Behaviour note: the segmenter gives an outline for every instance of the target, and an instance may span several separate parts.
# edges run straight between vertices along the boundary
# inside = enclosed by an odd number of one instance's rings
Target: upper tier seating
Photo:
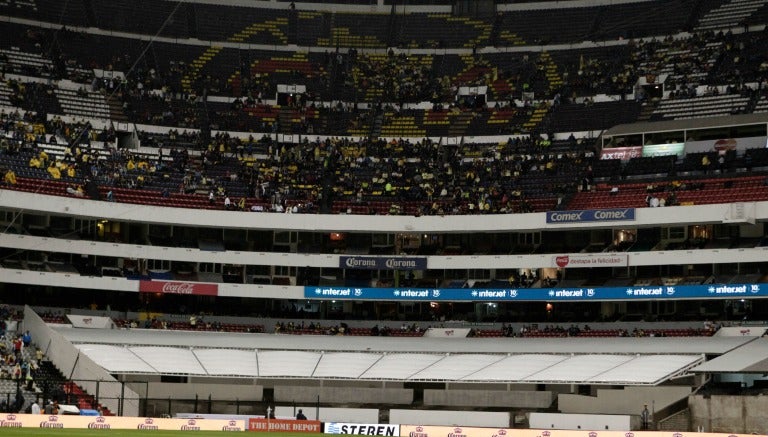
[[[745,112],[751,97],[738,95],[713,95],[711,96],[697,97],[667,100],[662,100],[654,112],[652,117],[659,119],[673,119],[678,120],[683,119],[702,118],[729,115]]]
[[[680,183],[691,186],[678,189],[673,189],[671,185],[662,191],[649,194],[658,197],[668,199],[674,194],[677,204],[683,205],[762,201],[768,200],[768,187],[765,183],[765,176],[750,176],[739,178],[722,178],[700,179],[693,181],[680,180]],[[578,192],[569,205],[569,209],[577,209],[647,207],[648,183],[626,183],[624,184],[598,184],[596,190],[589,192]],[[612,187],[618,187],[618,193],[611,192]]]

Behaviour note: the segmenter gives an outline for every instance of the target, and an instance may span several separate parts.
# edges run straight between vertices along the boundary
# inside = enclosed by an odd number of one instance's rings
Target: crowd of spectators
[[[15,386],[15,394],[13,398],[0,399],[0,412],[18,412],[23,408],[25,401],[23,391],[31,392],[36,390],[33,374],[38,368],[38,364],[43,358],[43,352],[38,348],[32,347],[32,337],[29,331],[19,333],[4,332],[0,339],[0,380],[10,380]],[[4,325],[4,319],[0,319]]]
[[[43,123],[35,121],[30,114],[0,113],[3,130],[11,136],[2,143],[5,153],[27,157],[28,167],[47,170],[48,178],[65,180],[86,187],[90,181],[102,186],[130,188],[154,188],[167,193],[214,193],[216,203],[230,196],[238,207],[241,197],[254,198],[280,207],[289,212],[312,211],[335,200],[346,200],[362,206],[369,201],[381,199],[396,206],[388,213],[397,214],[400,201],[422,201],[418,214],[503,213],[531,211],[527,196],[565,194],[577,186],[566,177],[579,169],[572,164],[592,160],[593,152],[552,153],[547,151],[545,142],[538,138],[514,138],[502,144],[470,145],[447,149],[427,139],[414,143],[407,140],[367,140],[353,141],[348,139],[306,140],[299,144],[275,143],[267,137],[242,139],[223,134],[214,136],[203,151],[192,157],[186,147],[176,148],[173,144],[203,141],[199,134],[173,130],[163,137],[145,136],[158,147],[157,154],[150,155],[112,146],[116,134],[112,129],[96,130],[87,123],[66,123],[57,116]],[[543,186],[524,185],[526,177],[553,177]],[[45,152],[44,143],[63,144],[63,152]]]
[[[703,328],[688,328],[680,330],[672,329],[640,328],[623,328],[594,330],[587,324],[581,326],[574,324],[567,325],[549,324],[544,325],[534,324],[523,325],[517,331],[513,325],[502,324],[501,335],[507,337],[666,337],[671,335],[678,336],[711,336],[719,329],[720,325],[706,320]],[[473,330],[471,336],[483,336],[482,330]]]
[[[461,60],[463,69],[446,71],[441,60],[432,55],[409,55],[402,52],[377,55],[358,52],[327,54],[325,65],[321,62],[314,68],[292,71],[304,82],[323,89],[334,89],[354,102],[392,103],[396,105],[408,102],[430,101],[444,105],[454,105],[458,86],[491,85],[491,96],[495,92],[492,85],[501,78],[520,91],[537,89],[536,99],[555,99],[550,111],[556,111],[559,102],[569,102],[575,97],[600,93],[627,95],[639,76],[643,76],[651,82],[661,77],[663,71],[673,70],[665,80],[665,88],[672,90],[674,96],[690,96],[699,84],[731,86],[726,89],[741,93],[744,80],[762,80],[759,57],[748,51],[765,39],[759,34],[739,38],[729,33],[708,32],[684,37],[629,41],[625,47],[619,47],[602,55],[582,55],[574,65],[565,65],[562,71],[563,86],[538,88],[534,83],[551,80],[543,75],[548,66],[542,59],[527,60],[528,54],[521,54],[522,61],[508,66],[499,59],[479,53]],[[81,59],[65,50],[69,31],[64,30],[61,52],[52,54],[72,72],[98,68],[120,74],[87,78],[88,86],[121,100],[123,112],[132,120],[143,123],[207,130],[213,124],[220,128],[227,118],[198,104],[206,96],[233,93],[236,99],[227,111],[242,112],[264,101],[264,96],[274,96],[273,75],[283,74],[277,71],[250,73],[249,68],[239,65],[231,67],[240,73],[238,90],[233,90],[231,81],[224,84],[218,75],[201,72],[191,87],[183,87],[182,82],[191,78],[190,61],[169,59],[160,64],[151,64],[145,59],[134,60],[129,53],[114,54],[107,59]],[[289,129],[304,133],[320,133],[325,123],[302,122],[293,127],[279,126],[277,116],[275,121],[241,127],[264,133]],[[38,45],[52,35],[37,29],[26,38]],[[39,90],[34,93],[15,92],[19,103],[31,95],[45,96],[51,90]],[[309,97],[298,109],[312,105],[315,98]],[[25,103],[27,108],[43,105],[43,101]],[[324,85],[312,81],[315,76],[322,76]],[[317,95],[319,89],[308,89],[307,96]],[[463,106],[462,110],[474,111],[483,110]],[[363,110],[355,119],[365,115]]]
[[[627,328],[623,327],[594,329],[589,324],[579,325],[541,324],[536,323],[521,325],[503,323],[499,331],[502,337],[634,337],[701,336],[711,336],[720,329],[721,324],[706,320],[701,328],[690,327],[678,329],[672,328]],[[423,335],[432,325],[425,328],[414,322],[403,322],[398,326],[392,323],[376,324],[370,328],[350,327],[347,322],[325,323],[298,319],[276,322],[272,330],[273,334],[312,335],[337,335],[411,337]],[[257,323],[223,323],[214,316],[210,317],[201,313],[189,315],[186,319],[168,320],[155,317],[146,320],[124,319],[116,320],[116,327],[124,329],[146,329],[225,332],[264,333],[264,326],[258,323],[260,316],[255,319]],[[488,337],[489,330],[482,328],[471,328],[467,337]],[[436,322],[440,328],[444,328],[443,322]],[[33,359],[28,365],[36,366]],[[25,375],[23,365],[21,375]],[[37,356],[42,355],[38,349]]]
[[[431,101],[442,101],[445,97],[444,91],[447,78],[443,79],[436,78],[433,70],[431,57],[422,58],[418,56],[410,56],[404,53],[395,54],[391,50],[387,56],[361,54],[356,58],[351,79],[357,89],[363,93],[379,91],[380,101],[401,103],[406,102]]]
[[[201,89],[186,90],[180,85],[190,71],[189,62],[169,60],[161,67],[134,60],[130,54],[114,54],[108,59],[80,60],[63,50],[51,52],[56,65],[63,64],[69,72],[88,67],[126,73],[90,78],[89,87],[117,97],[132,120],[181,128],[164,135],[141,134],[143,142],[158,149],[158,154],[144,156],[121,149],[97,152],[88,146],[89,141],[112,142],[116,133],[110,129],[98,131],[83,123],[65,123],[58,117],[45,121],[45,113],[0,114],[7,137],[1,147],[9,154],[25,152],[31,168],[45,169],[51,178],[70,181],[72,196],[88,193],[87,182],[117,187],[157,189],[169,197],[171,193],[200,194],[230,209],[249,209],[252,199],[272,204],[277,211],[294,212],[327,210],[339,199],[364,208],[371,201],[390,202],[389,214],[405,213],[401,201],[417,202],[419,206],[409,214],[471,214],[525,212],[534,210],[531,199],[549,197],[559,202],[578,189],[576,182],[588,177],[593,151],[548,152],[546,140],[537,134],[496,145],[466,145],[448,148],[429,141],[328,139],[323,141],[306,138],[301,144],[281,144],[265,138],[244,140],[226,135],[208,136],[205,132],[218,121],[198,105],[206,95],[221,94],[226,87],[215,76],[201,75]],[[741,70],[728,72],[716,66],[719,59],[750,69],[756,60],[745,51],[763,39],[754,35],[741,39],[729,33],[709,33],[685,37],[630,41],[617,58],[581,57],[576,71],[563,72],[564,88],[552,90],[554,105],[543,107],[551,112],[574,95],[575,90],[625,94],[638,76],[658,77],[663,69],[672,67],[673,72],[665,86],[671,85],[675,96],[688,96],[695,85],[714,81],[731,84],[726,90],[742,92],[738,80],[748,76]],[[494,64],[493,58],[474,53],[460,74],[441,75],[441,68],[432,56],[411,56],[404,53],[370,54],[353,52],[327,56],[321,75],[334,87],[339,79],[362,95],[378,88],[377,101],[395,104],[425,100],[450,105],[460,85],[490,85],[500,77],[510,78],[519,88],[544,73],[544,60],[526,60],[508,70]],[[244,111],[257,107],[274,84],[265,73],[254,78],[241,77],[248,85],[242,97],[234,100],[228,111]],[[39,106],[52,97],[52,85],[8,81],[14,99],[25,109]],[[358,111],[356,103],[341,104],[342,109],[355,114],[350,119],[352,124],[388,106],[378,106],[376,110]],[[38,145],[44,142],[67,144],[64,156],[48,156]],[[42,30],[26,35],[29,45],[43,51],[41,41],[49,36]],[[13,185],[18,176],[14,169],[2,168],[5,184]],[[313,107],[313,102],[295,100],[288,105],[301,112]],[[274,122],[262,122],[261,131],[279,132],[278,116]],[[314,131],[316,123],[301,119],[303,132]],[[63,29],[62,39],[75,38]],[[188,149],[201,151],[191,158]],[[464,111],[482,111],[464,106]],[[396,116],[408,110],[396,109]]]

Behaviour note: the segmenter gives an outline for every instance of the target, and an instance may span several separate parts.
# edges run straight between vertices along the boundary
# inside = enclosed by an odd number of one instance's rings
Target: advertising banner
[[[576,223],[593,222],[624,221],[635,221],[635,208],[623,208],[621,209],[576,210],[564,211],[550,211],[546,213],[546,222],[552,224]]]
[[[697,432],[661,431],[614,431],[604,430],[600,431],[586,430],[557,430],[493,428],[446,426],[401,425],[401,437],[748,437],[748,434],[701,433]]]
[[[604,253],[599,254],[583,254],[573,255],[575,254],[552,256],[552,267],[558,268],[593,267],[626,267],[628,264],[628,254],[624,253]]]
[[[93,316],[75,315],[70,314],[66,315],[73,327],[77,328],[100,329],[107,329],[111,328],[113,324],[111,319],[107,317],[99,316]]]
[[[78,429],[132,429],[147,430],[210,431],[245,431],[245,420],[182,419],[134,417],[110,416],[49,415],[15,414],[0,414],[0,428],[6,427],[17,428],[55,428]]]
[[[600,153],[600,160],[619,159],[623,161],[627,161],[632,158],[641,157],[642,155],[642,146],[634,146],[630,147],[608,148],[603,148]]]
[[[400,436],[400,426],[396,424],[362,424],[333,422],[326,422],[324,425],[324,433],[329,434],[367,435],[372,436]]]
[[[438,328],[432,327],[427,329],[424,333],[424,337],[454,338],[463,338],[468,336],[471,330],[470,328]]]
[[[644,145],[642,151],[642,157],[651,157],[662,156],[675,155],[681,158],[685,153],[684,149],[686,144],[682,143],[666,143],[666,144]]]
[[[308,420],[275,419],[255,418],[250,418],[248,421],[248,431],[272,432],[276,431],[285,432],[318,433],[322,433],[322,424],[320,421]]]
[[[414,437],[511,437],[512,429],[498,428],[461,427],[457,426],[433,426],[411,425],[401,425],[401,436]]]
[[[218,296],[218,285],[211,283],[183,282],[145,280],[141,280],[139,286],[139,292],[145,292],[169,294],[201,295],[210,296]]]
[[[421,257],[387,257],[365,256],[339,256],[339,268],[355,269],[378,270],[423,270],[427,269],[427,258]]]
[[[762,137],[727,138],[715,140],[697,141],[686,141],[684,149],[686,153],[694,153],[718,151],[737,150],[743,151],[752,148],[765,148],[768,142],[768,138],[761,136]]]
[[[588,288],[584,287],[499,289],[478,289],[472,288],[450,289],[386,288],[311,287],[304,287],[304,297],[308,299],[330,299],[410,301],[473,301],[490,302],[513,301],[562,301],[662,299],[715,298],[727,296],[737,298],[768,297],[768,284],[735,284],[719,285],[709,284],[705,285],[602,287]]]

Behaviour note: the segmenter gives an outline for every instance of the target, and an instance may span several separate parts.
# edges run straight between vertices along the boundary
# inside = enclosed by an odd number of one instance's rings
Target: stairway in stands
[[[544,119],[550,108],[546,105],[540,105],[533,110],[530,119],[522,125],[526,132],[534,131],[535,129]]]
[[[451,123],[449,127],[448,135],[452,137],[460,137],[466,135],[467,128],[468,128],[474,116],[473,112],[460,112],[451,118]]]
[[[545,70],[545,74],[548,84],[548,90],[551,95],[562,87],[563,83],[563,79],[558,70],[558,66],[548,52],[545,51],[540,54],[539,62],[543,63]]]
[[[200,76],[203,69],[224,47],[218,46],[210,46],[197,58],[191,62],[187,71],[181,80],[182,86],[185,92],[190,93],[195,90],[195,83]]]
[[[111,120],[116,121],[129,121],[128,117],[124,114],[122,103],[118,97],[115,94],[106,96],[106,101],[108,108]]]
[[[653,113],[658,105],[658,100],[650,100],[643,104],[642,108],[637,121],[648,121],[651,117]]]
[[[42,393],[43,399],[54,399],[58,400],[60,404],[74,405],[81,409],[90,409],[95,410],[100,406],[93,395],[89,394],[74,382],[68,381],[60,371],[49,361],[41,361],[37,370],[33,371],[33,376],[37,387]],[[114,415],[106,407],[102,406],[102,415]]]
[[[700,18],[698,23],[694,29],[695,32],[701,32],[709,30],[726,29],[738,26],[742,23],[755,12],[766,4],[766,0],[730,0],[711,10],[706,13]]]

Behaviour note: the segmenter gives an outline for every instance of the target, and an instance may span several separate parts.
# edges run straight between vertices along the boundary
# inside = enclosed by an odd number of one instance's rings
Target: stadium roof
[[[752,114],[742,114],[719,117],[712,117],[700,119],[670,120],[664,121],[642,122],[618,125],[606,130],[603,135],[608,137],[620,135],[639,134],[643,133],[677,131],[696,129],[708,129],[721,127],[747,125],[761,123],[768,123],[768,113],[754,113]]]
[[[692,369],[692,372],[699,373],[768,373],[768,338],[761,337],[721,356],[715,358]]]
[[[386,352],[491,353],[508,353],[512,354],[531,353],[579,354],[700,354],[721,355],[754,339],[749,337],[629,337],[559,338],[418,338],[351,336],[294,335],[187,331],[131,329],[127,330],[107,330],[54,327],[72,343],[94,343],[137,346],[178,346],[218,348],[223,345],[235,349],[256,349],[321,351]]]
[[[411,338],[213,333],[148,330],[107,330],[56,328],[96,363],[111,373],[142,374],[166,374],[217,377],[326,379],[469,382],[641,385],[656,385],[671,378],[688,374],[689,369],[702,363],[706,354],[723,354],[751,341],[744,337],[660,338],[519,339],[515,338],[471,339]]]

